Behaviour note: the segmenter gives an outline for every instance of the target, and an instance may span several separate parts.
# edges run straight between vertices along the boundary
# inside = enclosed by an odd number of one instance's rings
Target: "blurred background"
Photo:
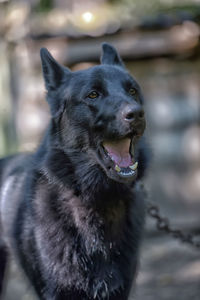
[[[106,41],[111,43],[117,48],[131,73],[141,84],[145,97],[145,103],[148,121],[147,139],[153,155],[150,169],[145,180],[150,198],[159,205],[163,215],[169,217],[174,228],[181,228],[185,232],[195,233],[198,240],[200,232],[200,0],[95,0],[40,0],[18,1],[0,0],[0,157],[18,151],[30,151],[35,149],[49,121],[49,111],[45,98],[45,91],[42,77],[39,53],[40,47],[47,47],[59,62],[75,70],[86,68],[98,63],[102,42]],[[137,282],[137,289],[130,299],[141,300],[177,300],[180,295],[182,300],[200,300],[200,251],[180,243],[157,230],[154,221],[148,218],[145,237],[142,249],[141,266]],[[14,263],[9,269],[3,300],[28,299],[36,299]]]

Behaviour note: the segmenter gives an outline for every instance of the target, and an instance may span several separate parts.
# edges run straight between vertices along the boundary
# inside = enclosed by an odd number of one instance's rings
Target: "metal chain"
[[[147,207],[147,211],[150,216],[156,220],[156,225],[158,230],[162,231],[170,235],[184,243],[188,244],[198,249],[200,249],[200,241],[196,241],[195,238],[197,235],[193,233],[189,233],[187,234],[183,233],[180,229],[172,229],[167,218],[161,216],[159,207],[156,205],[150,202],[148,202]]]
[[[156,220],[156,225],[158,230],[162,231],[168,234],[184,243],[189,244],[189,245],[198,249],[200,249],[200,237],[197,242],[196,238],[198,236],[199,238],[200,234],[189,233],[187,234],[183,233],[182,230],[178,229],[173,229],[170,224],[168,218],[164,217],[161,215],[159,207],[154,203],[153,203],[148,200],[147,205],[147,211],[150,216]],[[148,195],[146,189],[145,191],[144,186],[142,183],[141,186],[147,198],[148,198]]]

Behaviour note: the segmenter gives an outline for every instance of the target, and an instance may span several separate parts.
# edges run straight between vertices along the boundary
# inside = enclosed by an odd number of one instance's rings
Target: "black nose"
[[[144,111],[141,105],[140,104],[136,104],[134,105],[127,105],[123,108],[122,112],[122,116],[124,120],[125,121],[129,123],[130,123],[144,119]]]

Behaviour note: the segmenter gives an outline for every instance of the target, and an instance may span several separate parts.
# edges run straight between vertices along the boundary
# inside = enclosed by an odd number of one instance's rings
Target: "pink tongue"
[[[107,151],[110,156],[119,167],[127,167],[133,164],[131,158],[129,151],[130,145],[130,139],[127,138],[119,141],[107,142],[104,143],[104,147]]]

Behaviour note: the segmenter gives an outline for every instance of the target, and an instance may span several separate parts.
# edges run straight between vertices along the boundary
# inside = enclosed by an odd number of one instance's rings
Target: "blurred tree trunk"
[[[0,39],[0,64],[1,68],[0,77],[0,156],[6,155],[11,153],[16,150],[16,135],[15,124],[13,116],[16,113],[12,106],[12,102],[11,85],[10,87],[11,82],[10,59],[9,60],[10,53],[8,50],[8,45]]]

